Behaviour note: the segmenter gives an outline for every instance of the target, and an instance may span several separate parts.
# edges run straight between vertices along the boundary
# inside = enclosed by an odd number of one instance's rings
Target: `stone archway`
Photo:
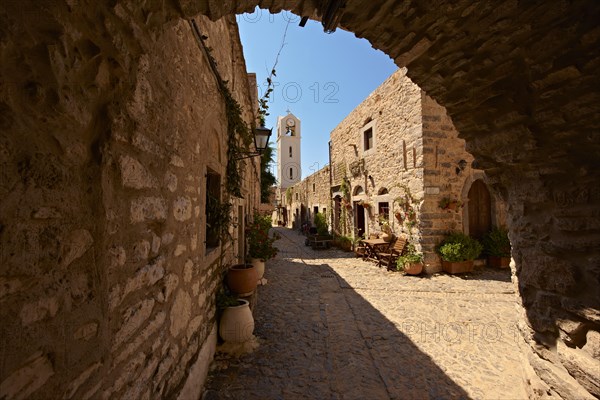
[[[598,155],[600,151],[600,138],[596,133],[600,122],[599,59],[600,39],[597,22],[600,18],[600,4],[592,1],[554,3],[545,7],[530,3],[507,1],[485,4],[466,2],[381,1],[349,1],[338,16],[340,25],[390,55],[398,65],[408,67],[408,76],[448,111],[459,133],[489,180],[491,190],[507,200],[509,212],[508,221],[521,297],[526,307],[525,339],[539,356],[533,358],[533,368],[548,381],[547,391],[566,397],[588,396],[587,390],[600,397],[600,389],[592,371],[580,369],[589,354],[575,354],[564,344],[583,331],[600,332],[600,322],[592,316],[600,310],[600,298],[591,294],[598,291],[598,268],[588,260],[600,258],[600,241],[595,233],[600,221],[595,211],[600,203]],[[257,2],[251,0],[209,9],[204,3],[181,0],[183,14],[205,13],[213,19],[232,12],[252,11]],[[287,9],[297,14],[317,18],[327,14],[330,9],[319,9],[320,1],[280,1],[269,6],[271,13]],[[559,356],[549,357],[542,349],[554,348],[558,345],[563,350]],[[561,362],[582,357],[582,362]],[[579,239],[580,235],[588,233],[589,239]],[[565,373],[564,366],[577,380]]]
[[[600,149],[600,99],[599,36],[600,3],[593,1],[558,2],[548,5],[505,0],[493,3],[441,1],[437,2],[377,0],[373,1],[349,0],[338,23],[391,56],[399,66],[407,66],[410,78],[447,109],[463,139],[490,181],[490,188],[508,201],[510,213],[508,220],[519,289],[525,305],[524,337],[538,355],[529,357],[534,368],[550,382],[549,391],[564,397],[583,397],[582,387],[599,396],[593,375],[587,372],[585,346],[598,345],[599,320],[598,277],[597,261],[600,256],[598,207],[600,203],[598,154]],[[205,15],[214,20],[226,15],[252,10],[259,1],[215,2],[180,0],[176,2],[147,2],[140,9],[123,0],[86,7],[50,0],[40,1],[2,2],[0,17],[6,30],[1,39],[12,43],[5,55],[19,62],[19,68],[5,67],[18,72],[8,91],[16,96],[1,101],[3,131],[9,132],[23,114],[29,117],[23,126],[29,129],[37,121],[49,130],[62,115],[71,131],[81,132],[81,143],[71,143],[66,135],[40,144],[61,151],[60,145],[68,148],[63,157],[85,169],[85,181],[93,200],[78,193],[67,199],[75,205],[87,201],[94,207],[111,183],[99,169],[106,137],[125,129],[115,117],[122,106],[117,99],[130,95],[138,82],[139,109],[151,94],[148,82],[140,82],[148,62],[146,55],[164,26],[172,26],[179,19]],[[8,166],[15,175],[29,162],[43,166],[25,179],[43,179],[51,186],[70,177],[59,169],[62,160],[53,155],[30,160],[19,160],[19,167]],[[269,11],[289,10],[316,19],[328,14],[319,0],[270,1]],[[85,95],[79,103],[71,98],[64,100],[69,112],[58,107],[61,84],[76,76]],[[88,230],[74,230],[75,249],[89,249],[91,239]],[[118,224],[110,210],[94,210],[99,215],[107,215],[104,228],[111,233]],[[59,55],[70,63],[57,72],[48,66]],[[162,218],[164,206],[156,200],[146,207]],[[161,155],[161,150],[137,135],[138,144]],[[30,145],[19,139],[19,149],[3,148],[4,152],[13,154]],[[58,214],[41,207],[35,214],[53,218]],[[108,235],[96,249],[109,248]],[[51,229],[43,237],[49,240],[56,236]],[[114,80],[127,83],[113,86]]]

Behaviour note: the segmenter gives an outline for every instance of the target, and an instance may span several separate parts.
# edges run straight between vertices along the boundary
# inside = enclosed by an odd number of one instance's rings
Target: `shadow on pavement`
[[[303,256],[311,255],[296,244],[297,239],[284,237],[278,244],[280,251],[278,257],[267,264],[266,276],[269,284],[259,288],[258,302],[255,314],[255,333],[261,344],[259,349],[238,359],[217,355],[204,399],[454,399],[467,399],[467,393],[441,370],[429,356],[424,353],[390,321],[353,289],[327,264],[313,265],[305,262]]]

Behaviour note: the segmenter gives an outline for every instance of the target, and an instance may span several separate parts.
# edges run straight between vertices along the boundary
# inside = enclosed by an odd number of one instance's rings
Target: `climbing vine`
[[[217,81],[218,88],[224,98],[225,108],[225,112],[227,119],[227,160],[225,186],[226,191],[229,195],[241,198],[242,176],[241,167],[239,164],[240,155],[248,150],[252,142],[252,136],[249,128],[242,116],[242,108],[238,102],[234,99],[227,85],[227,81],[223,80],[217,68],[217,64],[212,54],[212,49],[206,45],[207,36],[201,34],[195,20],[192,19],[189,23],[200,46],[206,55],[213,73]]]

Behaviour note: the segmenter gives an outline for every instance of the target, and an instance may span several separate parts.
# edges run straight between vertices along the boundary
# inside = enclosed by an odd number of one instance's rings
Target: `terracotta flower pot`
[[[252,336],[255,324],[252,313],[249,307],[249,302],[242,299],[238,299],[238,305],[225,308],[222,314],[219,325],[219,333],[222,339],[227,342],[243,343],[249,340]]]
[[[472,272],[474,265],[473,260],[464,261],[460,262],[450,262],[442,260],[442,269],[446,272],[452,274]]]
[[[509,268],[510,264],[510,257],[504,257],[488,256],[488,266],[492,267],[501,268]]]
[[[406,263],[404,266],[404,272],[409,275],[419,275],[423,270],[423,263]]]
[[[229,288],[232,292],[241,296],[246,296],[253,293],[257,286],[258,279],[256,269],[252,264],[238,264],[230,267],[227,273],[226,282]]]

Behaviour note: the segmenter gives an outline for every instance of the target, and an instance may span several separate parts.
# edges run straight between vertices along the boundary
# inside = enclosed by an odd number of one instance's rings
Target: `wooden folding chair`
[[[398,237],[391,247],[386,251],[379,252],[378,255],[379,262],[378,263],[378,267],[380,267],[385,264],[388,270],[394,269],[396,264],[397,258],[405,252],[407,244],[407,237]]]

